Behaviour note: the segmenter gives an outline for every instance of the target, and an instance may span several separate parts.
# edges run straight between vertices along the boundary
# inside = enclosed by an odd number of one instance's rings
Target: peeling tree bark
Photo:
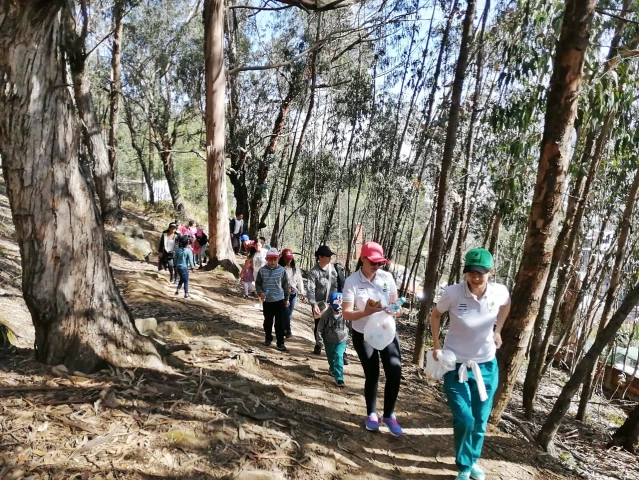
[[[225,150],[225,75],[223,45],[224,25],[224,0],[205,0],[204,6],[206,107],[206,131],[209,240],[209,253],[210,261],[206,269],[214,269],[219,265],[236,276],[239,276],[239,268],[235,262],[235,256],[232,248],[228,218],[228,212],[224,148]]]
[[[546,281],[555,240],[558,218],[557,213],[561,205],[569,158],[570,141],[576,114],[586,52],[590,42],[589,38],[596,0],[568,0],[566,4],[561,35],[557,45],[552,76],[548,93],[544,133],[541,145],[538,172],[524,248],[526,255],[522,258],[512,296],[512,306],[509,317],[502,331],[503,345],[498,351],[497,356],[500,374],[500,380],[494,403],[492,422],[497,424],[506,407],[527,348],[533,323],[538,311],[540,300]]]
[[[439,181],[434,232],[436,239],[431,245],[425,276],[424,297],[420,306],[413,359],[414,363],[423,366],[426,332],[426,319],[429,314],[433,304],[437,278],[437,272],[443,247],[444,229],[444,222],[446,214],[446,202],[449,179],[456,142],[460,118],[461,98],[468,60],[469,53],[472,43],[472,26],[475,14],[476,0],[468,0],[467,10],[463,24],[463,30],[459,56],[457,63],[449,114],[449,119]]]
[[[104,233],[97,210],[79,166],[79,127],[69,90],[60,87],[66,84],[66,63],[61,46],[63,33],[61,22],[63,12],[61,2],[18,2],[0,0],[0,16],[2,23],[0,38],[0,133],[5,179],[21,255],[24,299],[31,313],[36,333],[36,360],[49,364],[65,364],[69,369],[90,372],[100,369],[109,363],[130,368],[162,368],[163,364],[151,341],[136,332],[132,317],[118,291],[109,268]]]

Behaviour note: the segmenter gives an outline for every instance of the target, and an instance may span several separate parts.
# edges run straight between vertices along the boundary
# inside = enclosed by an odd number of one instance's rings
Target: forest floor
[[[155,265],[112,253],[111,265],[119,287],[136,319],[146,319],[143,329],[165,342],[191,345],[191,351],[175,353],[171,373],[111,368],[89,376],[37,363],[34,359],[31,319],[20,292],[19,256],[5,196],[0,196],[0,320],[13,330],[12,345],[0,350],[0,479],[195,479],[222,478],[248,480],[289,479],[455,479],[451,419],[440,385],[424,379],[419,369],[409,363],[414,327],[406,318],[398,323],[403,346],[404,368],[397,414],[406,435],[394,438],[384,427],[376,434],[364,430],[363,372],[351,348],[352,364],[345,367],[346,389],[336,387],[328,373],[325,357],[313,355],[312,319],[308,305],[300,304],[293,318],[293,338],[287,341],[288,353],[263,346],[262,316],[254,299],[243,300],[236,280],[222,272],[197,271],[191,275],[191,301],[175,295],[166,272],[158,272]],[[515,480],[548,479],[639,479],[639,459],[624,452],[605,450],[605,441],[617,414],[623,422],[623,411],[606,404],[599,423],[576,426],[569,422],[560,429],[559,459],[542,452],[527,440],[513,424],[503,420],[500,429],[489,427],[481,463],[490,479]],[[127,222],[136,222],[151,237],[155,236],[148,214],[128,212]],[[542,386],[542,403],[559,392],[561,381],[556,375]],[[516,415],[519,402],[515,393],[510,414]]]

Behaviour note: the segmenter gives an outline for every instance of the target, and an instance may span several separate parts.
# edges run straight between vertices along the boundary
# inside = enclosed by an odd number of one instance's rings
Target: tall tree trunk
[[[475,133],[476,124],[479,119],[480,107],[480,99],[482,91],[483,68],[484,58],[484,37],[488,14],[491,8],[491,4],[490,0],[486,0],[481,20],[481,27],[478,40],[477,62],[475,80],[475,87],[473,95],[473,104],[466,142],[464,150],[464,162],[461,173],[463,183],[462,188],[459,225],[458,230],[458,235],[453,260],[449,274],[449,284],[453,284],[458,282],[460,278],[461,260],[463,245],[466,239],[467,225],[468,183],[469,185],[468,172],[474,155]]]
[[[125,121],[129,129],[132,147],[136,152],[140,166],[142,170],[145,183],[149,192],[149,204],[153,205],[155,203],[153,186],[153,182],[150,170],[151,165],[147,166],[142,146],[138,142],[138,133],[134,121],[133,115],[130,104],[124,100]],[[152,148],[150,148],[150,152],[152,152]]]
[[[162,164],[169,191],[175,211],[180,218],[185,219],[186,217],[186,211],[184,201],[179,189],[179,187],[175,175],[172,152],[176,139],[175,130],[170,137],[166,132],[161,139],[161,143],[156,143]]]
[[[597,332],[601,332],[605,326],[609,315],[612,309],[613,303],[617,297],[616,293],[621,281],[621,276],[623,272],[623,265],[626,258],[627,245],[631,231],[633,213],[639,189],[639,170],[637,170],[627,198],[624,213],[621,220],[614,265],[608,287],[603,311],[601,315]],[[592,391],[593,372],[592,371],[585,377],[576,419],[584,421],[587,407]]]
[[[238,128],[240,108],[239,92],[237,82],[237,74],[228,73],[227,77],[228,87],[228,131],[229,144],[228,153],[231,163],[228,175],[233,187],[233,194],[236,202],[235,209],[235,214],[242,214],[246,225],[250,224],[250,212],[248,196],[248,189],[246,183],[246,170],[247,152],[240,143]],[[227,52],[229,71],[238,66],[237,57],[237,38],[238,24],[236,10],[227,7],[225,29],[227,40]]]
[[[537,441],[544,449],[548,449],[563,418],[571,405],[571,401],[587,374],[592,371],[605,347],[613,338],[631,311],[639,301],[639,283],[624,297],[622,303],[609,322],[597,335],[592,346],[576,368],[573,374],[563,388],[548,417],[538,434]]]
[[[103,228],[94,202],[78,164],[79,125],[68,90],[59,87],[67,82],[66,61],[61,47],[63,31],[60,1],[50,7],[48,2],[17,2],[1,0],[2,33],[0,39],[0,132],[5,180],[21,255],[23,294],[35,327],[35,352],[37,360],[51,365],[64,364],[71,370],[94,372],[109,363],[129,368],[162,368],[163,364],[151,340],[138,334],[131,315],[117,289],[110,270]]]
[[[209,242],[209,262],[206,269],[212,270],[219,265],[237,277],[239,273],[231,243],[228,213],[224,150],[225,146],[225,75],[223,46],[224,42],[224,0],[204,0],[204,7],[206,114],[206,134]]]
[[[305,135],[313,115],[315,104],[316,72],[316,64],[318,53],[318,49],[312,52],[310,60],[310,72],[309,101],[307,109],[307,114],[304,121],[288,174],[288,178],[281,197],[280,207],[272,230],[271,245],[277,248],[278,244],[278,240],[281,235],[283,217],[285,208],[290,196],[294,182],[296,169],[304,144]],[[322,13],[319,13],[317,20],[316,42],[320,39]]]
[[[250,203],[250,215],[249,234],[254,238],[257,236],[258,228],[260,221],[261,209],[267,188],[267,180],[272,158],[275,154],[276,148],[279,141],[279,137],[283,129],[293,101],[297,93],[297,87],[295,82],[291,82],[286,96],[281,103],[277,118],[276,118],[271,137],[262,157],[259,161],[257,182]]]
[[[112,176],[107,150],[95,111],[90,88],[90,83],[86,67],[85,36],[78,36],[75,31],[76,25],[76,20],[72,12],[65,11],[64,40],[61,45],[65,50],[70,67],[76,106],[79,114],[83,137],[92,166],[96,192],[100,203],[101,218],[105,223],[116,224],[121,221],[122,216],[118,191]],[[84,24],[88,21],[86,13],[84,11]]]
[[[108,154],[110,169],[110,175],[117,190],[117,178],[118,164],[117,160],[118,148],[119,107],[121,92],[121,50],[123,31],[123,18],[125,9],[124,0],[116,0],[112,10],[114,27],[113,34],[111,65],[111,88],[109,94],[109,119]]]
[[[428,262],[425,276],[424,295],[420,307],[413,360],[417,364],[422,366],[425,352],[426,324],[426,319],[432,308],[436,286],[437,271],[443,246],[441,241],[444,237],[444,221],[446,214],[446,204],[448,189],[448,185],[457,138],[460,115],[461,99],[468,61],[468,57],[472,42],[472,30],[476,4],[476,0],[469,0],[463,23],[463,29],[459,55],[456,68],[449,114],[449,120],[440,171],[434,233],[437,239],[430,245]]]
[[[561,34],[555,55],[553,72],[549,86],[544,133],[540,150],[539,166],[524,249],[526,253],[521,262],[512,296],[512,305],[509,317],[502,331],[503,344],[497,354],[500,376],[500,381],[495,398],[492,421],[497,424],[507,405],[529,342],[531,323],[537,315],[541,294],[544,288],[554,245],[557,225],[557,213],[561,204],[569,158],[570,141],[576,113],[586,51],[589,45],[589,38],[596,0],[567,0]]]

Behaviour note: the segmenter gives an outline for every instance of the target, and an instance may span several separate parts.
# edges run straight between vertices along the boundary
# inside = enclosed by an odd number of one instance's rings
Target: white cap
[[[266,258],[279,258],[280,255],[279,255],[278,249],[273,247],[269,249],[266,255]]]

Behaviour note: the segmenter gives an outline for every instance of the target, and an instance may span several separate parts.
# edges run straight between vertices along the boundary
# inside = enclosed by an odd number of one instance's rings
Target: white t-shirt
[[[344,284],[342,298],[342,302],[353,302],[355,311],[364,311],[366,303],[371,298],[380,302],[384,308],[390,304],[390,295],[397,295],[397,288],[394,280],[391,274],[383,270],[378,270],[375,277],[372,282],[370,281],[358,270],[347,278]],[[365,327],[369,320],[370,316],[367,316],[359,320],[352,322],[353,329],[359,333],[363,333]]]
[[[473,360],[478,363],[491,361],[495,356],[496,349],[493,330],[500,307],[506,305],[509,300],[509,293],[505,285],[494,283],[488,283],[486,291],[479,299],[471,292],[466,281],[447,287],[436,305],[437,310],[442,313],[448,311],[450,319],[450,327],[444,342],[444,349],[452,351],[456,355],[458,363]]]
[[[257,274],[262,267],[266,265],[266,251],[263,247],[260,251],[255,253],[252,260],[254,273],[255,277],[257,277]]]
[[[166,252],[174,252],[175,248],[175,236],[174,234],[173,238],[169,238],[168,234],[165,234],[164,240],[164,248]]]
[[[241,233],[243,226],[243,219],[240,219],[242,220],[235,218],[234,228],[233,234],[237,235],[237,234]]]

